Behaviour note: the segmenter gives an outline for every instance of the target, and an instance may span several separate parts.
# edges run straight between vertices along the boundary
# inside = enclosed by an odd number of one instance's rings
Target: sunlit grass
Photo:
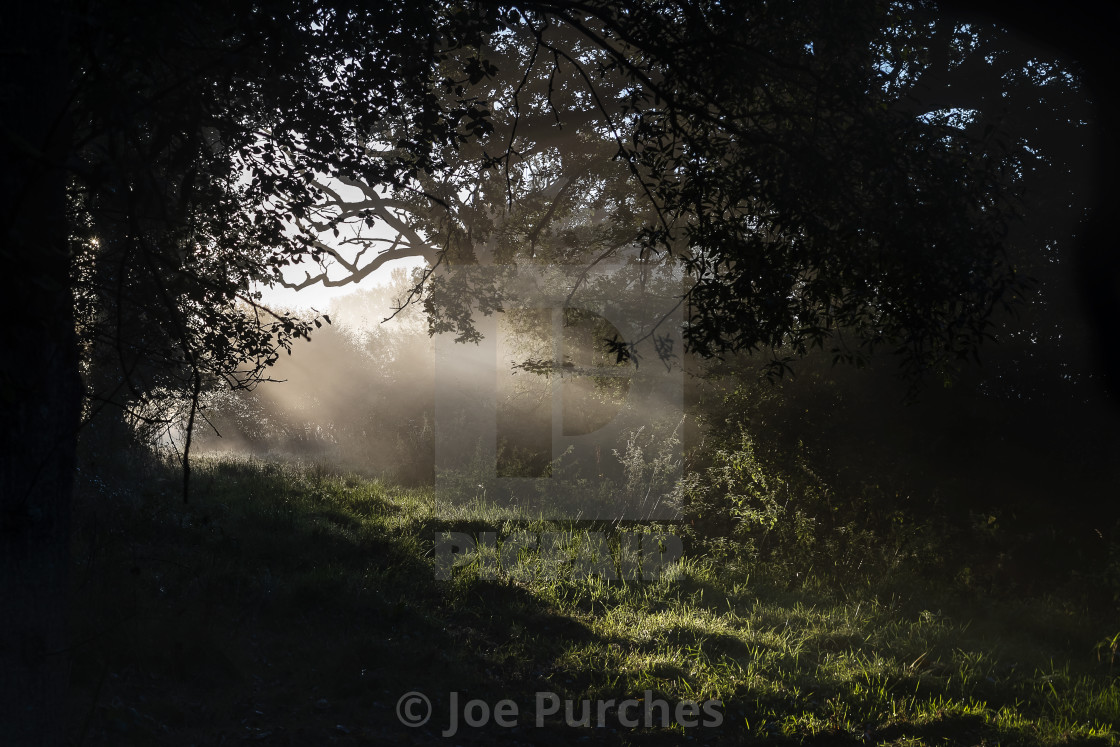
[[[376,744],[401,730],[392,709],[401,693],[417,689],[441,704],[452,690],[494,702],[506,697],[527,705],[537,690],[575,699],[640,699],[649,691],[668,701],[722,699],[725,723],[717,729],[689,729],[688,738],[715,743],[738,739],[855,740],[897,745],[1117,743],[1120,685],[1098,645],[1117,626],[1037,599],[986,601],[893,578],[842,588],[819,576],[795,587],[767,568],[691,556],[655,581],[623,581],[548,572],[534,552],[522,552],[515,568],[481,579],[478,559],[454,569],[448,582],[434,579],[434,538],[438,532],[556,532],[579,537],[587,525],[510,516],[507,510],[481,503],[447,512],[427,489],[401,489],[374,479],[307,466],[217,460],[198,465],[193,501],[184,507],[170,486],[109,504],[78,503],[75,638],[94,642],[75,651],[73,733],[89,744],[214,743],[221,737],[258,739],[301,733],[309,745],[339,736]],[[586,732],[607,743],[651,743],[670,736],[663,730],[611,728]],[[520,740],[567,739],[563,725],[534,731],[526,722]]]

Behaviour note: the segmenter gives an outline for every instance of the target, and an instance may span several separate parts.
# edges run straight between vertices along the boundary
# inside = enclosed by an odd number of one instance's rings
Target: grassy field
[[[312,467],[215,460],[198,465],[191,503],[183,506],[173,476],[153,469],[130,477],[135,489],[115,490],[96,482],[84,484],[75,509],[72,698],[68,716],[74,745],[359,744],[714,744],[767,742],[905,745],[1116,744],[1120,719],[1120,688],[1114,668],[1119,621],[1104,619],[1059,596],[984,598],[975,593],[890,575],[842,586],[821,575],[796,582],[748,563],[687,552],[679,566],[652,581],[614,580],[552,572],[528,552],[509,573],[481,579],[478,561],[454,569],[449,580],[435,579],[435,538],[440,532],[559,533],[581,538],[589,528],[617,539],[619,529],[514,519],[486,506],[441,510],[430,493]],[[435,715],[423,726],[405,727],[397,717],[398,699],[413,690],[429,697]],[[465,704],[475,698],[493,707],[507,698],[519,715],[476,727],[463,723]],[[538,691],[571,701],[575,721],[589,700],[591,726],[568,726],[564,707],[544,717],[538,712]],[[718,698],[722,724],[702,711],[691,728],[675,725],[679,703],[689,721],[691,705]],[[459,729],[446,738],[454,692]],[[619,722],[619,706],[632,699],[629,714],[638,726]],[[598,726],[597,701],[612,701]]]

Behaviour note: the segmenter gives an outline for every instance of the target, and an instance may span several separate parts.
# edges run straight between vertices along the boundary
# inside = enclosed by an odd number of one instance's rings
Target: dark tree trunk
[[[0,265],[3,275],[0,310],[4,330],[0,355],[0,741],[14,745],[57,745],[64,740],[67,676],[68,517],[73,486],[80,389],[67,247],[65,162],[70,148],[66,111],[68,82],[64,8],[49,2],[7,3],[2,24],[3,66],[0,73]]]

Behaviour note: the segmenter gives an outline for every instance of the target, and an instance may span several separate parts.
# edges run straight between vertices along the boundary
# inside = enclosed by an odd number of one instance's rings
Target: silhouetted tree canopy
[[[445,144],[439,156],[446,169],[420,172],[416,182],[395,186],[358,171],[334,175],[354,196],[318,177],[314,219],[300,224],[327,262],[320,273],[290,281],[291,286],[356,282],[389,260],[412,255],[444,265],[626,261],[648,268],[676,265],[689,274],[687,343],[700,354],[763,350],[779,359],[825,346],[840,360],[860,361],[882,346],[898,351],[913,374],[945,369],[991,334],[991,313],[1024,291],[1022,259],[1043,251],[1042,233],[1015,233],[1031,181],[1063,176],[1088,105],[1074,75],[996,26],[952,23],[927,6],[854,3],[807,11],[796,3],[761,3],[743,24],[744,5],[627,6],[613,11],[595,4],[541,5],[498,13],[475,41],[459,51],[467,78],[445,77],[439,92],[446,108],[465,96],[490,103],[473,140]],[[468,305],[499,308],[502,289],[470,286],[451,293],[434,273],[417,290],[438,329],[470,337]],[[361,233],[361,222],[385,224],[387,234]],[[384,145],[393,135],[383,128],[370,138]],[[1069,210],[1058,212],[1061,230],[1070,231]],[[391,158],[394,150],[381,147],[371,156]],[[348,229],[339,242],[329,234]]]
[[[630,263],[642,272],[676,266],[688,274],[686,343],[702,355],[764,350],[779,366],[817,346],[857,363],[881,347],[896,350],[912,375],[947,370],[993,332],[992,311],[1024,291],[1022,258],[1044,251],[1039,235],[1014,234],[1032,179],[1069,173],[1066,143],[1085,113],[1077,78],[993,24],[955,24],[925,4],[855,3],[808,9],[793,1],[752,4],[541,4],[512,8],[431,3],[361,9],[311,3],[208,11],[165,10],[138,21],[107,5],[74,51],[77,157],[71,186],[79,318],[88,359],[110,367],[103,398],[123,405],[157,389],[193,395],[203,386],[250,387],[313,323],[261,306],[258,288],[308,258],[324,268],[287,284],[358,282],[391,259],[422,256],[430,267],[408,300],[423,302],[434,330],[472,339],[471,310],[501,307],[502,288],[447,283],[440,270],[474,264]],[[633,341],[621,340],[616,351],[625,357]]]

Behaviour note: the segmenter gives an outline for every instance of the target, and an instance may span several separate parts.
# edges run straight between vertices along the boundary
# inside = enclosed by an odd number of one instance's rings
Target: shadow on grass
[[[1020,691],[989,683],[989,658],[963,659],[949,616],[804,588],[790,590],[785,579],[727,584],[700,560],[674,578],[648,585],[568,582],[554,586],[477,578],[469,567],[458,570],[451,581],[435,580],[432,559],[437,532],[491,530],[485,521],[450,522],[436,517],[430,495],[386,487],[375,480],[259,463],[218,462],[200,465],[193,502],[182,505],[173,477],[154,468],[113,493],[86,490],[75,506],[71,742],[84,745],[339,744],[699,744],[772,742],[920,744],[1025,743],[1054,742],[946,710],[916,725],[890,716],[854,729],[854,713],[879,714],[902,688],[924,707],[948,692],[956,706],[973,694],[996,706]],[[555,693],[562,699],[661,697],[672,704],[715,687],[728,702],[720,729],[626,729],[609,718],[602,728],[568,728],[558,713],[537,727],[535,692]],[[472,698],[489,705],[511,699],[521,715],[514,727],[462,728],[445,739],[453,701],[460,714]],[[398,718],[398,700],[413,690],[431,700],[432,720],[410,729]],[[969,692],[949,693],[950,663],[971,663]],[[824,662],[859,656],[859,661],[825,676]],[[878,701],[850,684],[887,689]],[[893,672],[887,680],[869,662],[875,657]],[[944,673],[929,662],[942,657]]]
[[[461,704],[475,697],[492,704],[509,697],[531,718],[535,691],[565,692],[571,685],[558,681],[554,661],[566,650],[598,640],[582,622],[553,612],[529,591],[504,581],[443,582],[435,580],[430,558],[435,522],[399,522],[402,511],[387,491],[376,484],[301,477],[270,466],[216,464],[201,476],[202,487],[186,507],[170,492],[136,490],[114,502],[80,497],[76,508],[73,677],[69,718],[73,745],[215,744],[246,740],[272,744],[383,743],[442,744],[452,692]],[[518,727],[463,730],[454,743],[491,743],[497,740],[567,743],[566,729],[536,728],[530,720]],[[426,694],[435,709],[431,722],[416,728],[403,727],[396,713],[397,700],[409,690]]]
[[[905,724],[895,724],[870,733],[866,742],[873,744],[887,744],[904,743],[908,740],[918,740],[924,744],[1001,744],[1006,745],[1025,744],[1037,744],[1034,740],[1025,737],[1018,741],[1009,737],[1008,732],[987,723],[983,717],[976,715],[943,715],[935,721],[921,725]],[[1113,741],[1105,738],[1079,737],[1069,735],[1062,740],[1062,744],[1075,745],[1111,745]]]

